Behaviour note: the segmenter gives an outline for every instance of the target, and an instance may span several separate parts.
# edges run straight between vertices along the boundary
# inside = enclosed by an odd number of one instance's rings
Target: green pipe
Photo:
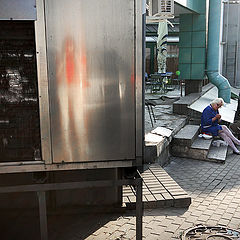
[[[220,32],[221,10],[221,1],[219,0],[209,0],[209,11],[208,34],[208,41],[207,64],[207,74],[210,81],[213,84],[218,88],[218,97],[219,97],[223,98],[226,103],[230,103],[231,93],[230,85],[227,79],[219,73],[219,44]]]

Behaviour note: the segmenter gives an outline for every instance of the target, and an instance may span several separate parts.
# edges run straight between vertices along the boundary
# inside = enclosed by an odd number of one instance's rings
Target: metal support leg
[[[180,81],[180,86],[181,94],[181,98],[183,95],[183,91],[182,86],[183,88],[183,83],[181,79]]]
[[[142,240],[142,221],[143,211],[142,194],[142,178],[138,178],[140,179],[137,179],[136,192],[136,240]]]
[[[154,126],[152,118],[150,108],[148,104],[147,106],[148,110],[151,122],[152,126],[153,128]]]
[[[47,221],[46,204],[46,196],[45,191],[41,191],[37,192],[39,203],[39,211],[40,223],[41,239],[42,240],[48,240],[48,234],[47,225]]]
[[[150,105],[151,110],[153,117],[155,124],[156,122],[156,120],[155,115],[153,109],[154,108]]]

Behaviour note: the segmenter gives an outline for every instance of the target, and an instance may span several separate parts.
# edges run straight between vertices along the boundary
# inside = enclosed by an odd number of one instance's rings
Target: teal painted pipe
[[[226,103],[230,103],[231,93],[230,85],[227,79],[219,73],[219,47],[220,29],[221,7],[221,1],[219,0],[209,0],[209,11],[208,34],[208,41],[207,64],[207,74],[210,81],[213,84],[218,88],[218,97],[219,97],[223,98]]]

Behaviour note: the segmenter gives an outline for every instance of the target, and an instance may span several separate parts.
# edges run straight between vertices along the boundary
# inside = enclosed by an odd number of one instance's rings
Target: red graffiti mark
[[[134,59],[133,61],[131,73],[131,81],[132,93],[132,97],[135,98],[135,72],[134,63]]]
[[[65,59],[66,75],[67,83],[70,84],[73,82],[75,73],[75,69],[74,52],[74,44],[72,40],[71,39],[67,39],[65,43]]]
[[[82,88],[85,88],[89,86],[89,82],[87,80],[87,58],[84,50],[82,47],[82,53],[80,59],[80,64],[81,68],[80,66],[81,72],[81,79],[80,79],[82,84]]]
[[[135,79],[135,75],[133,71],[131,74],[131,84],[134,89]]]

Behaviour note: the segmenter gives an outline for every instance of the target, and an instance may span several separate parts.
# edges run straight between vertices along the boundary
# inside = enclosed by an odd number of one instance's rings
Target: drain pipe
[[[219,97],[223,98],[226,103],[230,103],[231,93],[230,85],[228,81],[225,77],[220,74],[219,69],[219,46],[220,30],[221,8],[221,0],[209,0],[209,6],[208,39],[207,64],[207,75],[211,83],[215,85],[218,89],[218,97]]]

